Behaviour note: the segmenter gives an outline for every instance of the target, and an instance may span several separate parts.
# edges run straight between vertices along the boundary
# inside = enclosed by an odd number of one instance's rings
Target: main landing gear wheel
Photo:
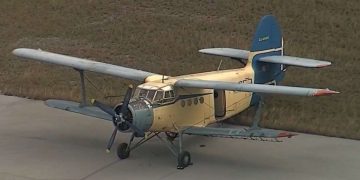
[[[189,152],[185,151],[182,151],[178,156],[178,164],[177,169],[183,169],[190,165],[192,165],[191,161],[191,157]]]
[[[121,159],[125,159],[129,157],[130,153],[128,146],[128,144],[126,143],[122,143],[118,146],[117,151],[117,156]]]

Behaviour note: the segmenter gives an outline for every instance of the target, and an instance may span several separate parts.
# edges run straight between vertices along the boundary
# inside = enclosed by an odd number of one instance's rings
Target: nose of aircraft
[[[141,130],[145,132],[149,130],[153,122],[153,116],[154,118],[153,111],[153,110],[150,103],[144,99],[136,99],[138,100],[134,100],[129,103],[128,107],[131,113],[131,123],[135,126],[139,128]]]

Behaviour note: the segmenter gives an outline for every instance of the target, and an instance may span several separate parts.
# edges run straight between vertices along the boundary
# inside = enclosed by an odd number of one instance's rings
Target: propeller
[[[94,99],[90,101],[92,104],[113,117],[113,123],[115,127],[107,145],[107,152],[109,152],[114,142],[116,136],[119,129],[119,124],[124,123],[135,132],[140,136],[144,136],[145,133],[137,127],[128,121],[126,120],[128,113],[128,107],[131,97],[133,86],[131,85],[130,84],[125,95],[123,103],[120,110],[119,114],[116,113],[114,109]]]

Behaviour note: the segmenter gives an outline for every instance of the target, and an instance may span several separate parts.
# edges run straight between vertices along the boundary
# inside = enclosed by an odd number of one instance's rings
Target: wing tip
[[[204,54],[213,54],[214,52],[212,51],[217,51],[221,48],[204,48],[206,49],[201,49],[197,51]]]
[[[42,50],[40,48],[36,50],[37,49],[23,48],[17,48],[13,50],[12,53],[13,54],[17,56],[22,57],[26,56],[30,54],[33,54],[35,52],[42,52]]]
[[[12,54],[19,56],[18,55],[25,49],[23,48],[16,48],[18,49],[14,49],[12,52]]]
[[[333,63],[329,62],[325,62],[322,64],[320,64],[316,66],[316,68],[320,68],[329,66]]]
[[[280,132],[277,136],[277,138],[281,138],[286,137],[290,138],[294,136],[297,136],[299,134],[284,131],[282,132]]]
[[[339,94],[340,92],[327,89],[318,89],[314,94],[313,96],[323,96],[335,94]]]
[[[199,50],[198,51],[198,52],[203,53],[207,52],[206,51],[206,49],[201,49]]]

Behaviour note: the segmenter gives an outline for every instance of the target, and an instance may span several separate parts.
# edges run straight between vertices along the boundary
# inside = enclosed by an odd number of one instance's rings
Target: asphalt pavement
[[[0,96],[0,180],[16,179],[25,180],[41,179],[72,180],[142,179],[150,180],[155,179],[214,179],[218,180],[233,179],[322,179],[327,180],[331,179],[342,180],[348,179],[355,180],[360,179],[360,141],[313,135],[301,134],[293,138],[287,139],[280,143],[245,140],[184,136],[184,148],[191,153],[194,164],[183,170],[176,170],[176,159],[159,139],[153,139],[132,152],[129,159],[119,161],[115,153],[116,145],[128,141],[129,134],[119,134],[111,153],[105,153],[106,144],[113,128],[110,122],[73,113],[47,107],[42,101],[36,101],[22,98],[7,96]]]

